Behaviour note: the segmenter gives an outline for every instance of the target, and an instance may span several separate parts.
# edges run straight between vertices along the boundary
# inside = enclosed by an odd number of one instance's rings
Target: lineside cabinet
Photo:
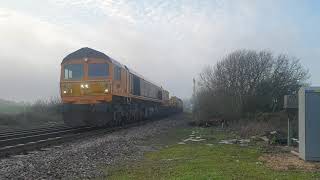
[[[299,92],[299,154],[301,158],[307,161],[320,161],[320,87],[302,87]]]

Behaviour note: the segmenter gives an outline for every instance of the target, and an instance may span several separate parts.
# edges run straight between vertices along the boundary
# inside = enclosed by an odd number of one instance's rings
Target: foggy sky
[[[192,78],[197,76],[205,65],[213,64],[230,52],[236,49],[245,48],[260,50],[264,49],[299,57],[305,67],[309,68],[312,76],[311,82],[316,85],[320,84],[320,72],[318,72],[320,52],[319,42],[318,44],[320,28],[318,24],[320,15],[314,7],[320,4],[315,1],[260,1],[248,0],[238,1],[204,0],[200,1],[192,0],[54,0],[44,1],[40,0],[30,1],[26,0],[4,2],[0,1],[0,83],[0,98],[15,100],[19,101],[24,100],[29,101],[59,95],[60,63],[67,54],[83,47],[88,47],[96,49],[105,53],[169,90],[171,94],[186,98],[191,96],[192,90]]]

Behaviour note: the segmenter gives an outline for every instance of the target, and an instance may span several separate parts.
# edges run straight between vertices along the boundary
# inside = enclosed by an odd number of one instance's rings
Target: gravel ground
[[[148,123],[144,125],[127,129],[96,137],[92,137],[63,144],[40,151],[31,152],[27,155],[19,155],[4,159],[0,159],[0,179],[79,179],[77,178],[86,179],[104,176],[103,167],[107,167],[128,160],[140,159],[143,155],[144,152],[152,150],[154,148],[143,145],[146,140],[162,133],[164,133],[173,128],[182,126],[186,124],[186,115],[176,115],[176,116]]]

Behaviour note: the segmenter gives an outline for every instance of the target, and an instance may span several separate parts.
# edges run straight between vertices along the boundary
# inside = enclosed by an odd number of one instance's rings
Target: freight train
[[[93,49],[86,47],[78,50],[66,56],[63,60],[61,64],[60,93],[63,104],[63,118],[66,125],[73,126],[83,126],[87,125],[94,126],[115,126],[147,119],[169,115],[175,113],[181,112],[183,108],[183,104],[182,100],[176,97],[169,98],[169,92],[131,69],[103,53]]]

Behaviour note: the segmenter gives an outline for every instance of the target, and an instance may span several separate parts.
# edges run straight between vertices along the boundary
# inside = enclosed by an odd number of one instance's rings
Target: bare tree
[[[291,94],[296,93],[299,88],[303,85],[310,76],[308,71],[304,69],[300,63],[299,59],[295,58],[291,58],[285,55],[279,55],[274,61],[273,65],[272,74],[272,75],[268,81],[271,85],[270,92],[273,98],[273,102],[272,107],[273,107],[273,111],[278,110],[281,108],[283,101],[283,96],[287,94]]]
[[[304,69],[296,58],[290,58],[284,55],[275,56],[269,51],[262,51],[258,52],[253,50],[238,50],[229,54],[220,61],[215,66],[207,66],[200,74],[200,87],[203,91],[200,91],[198,103],[199,105],[203,102],[205,108],[210,110],[210,102],[211,102],[211,106],[215,106],[215,110],[211,109],[211,112],[215,112],[219,108],[210,101],[217,101],[214,104],[219,104],[230,111],[242,113],[244,112],[260,110],[279,110],[282,102],[282,98],[285,94],[292,93],[298,90],[305,82],[309,78],[308,71]],[[224,105],[228,103],[228,107]],[[270,108],[262,108],[266,106]]]

